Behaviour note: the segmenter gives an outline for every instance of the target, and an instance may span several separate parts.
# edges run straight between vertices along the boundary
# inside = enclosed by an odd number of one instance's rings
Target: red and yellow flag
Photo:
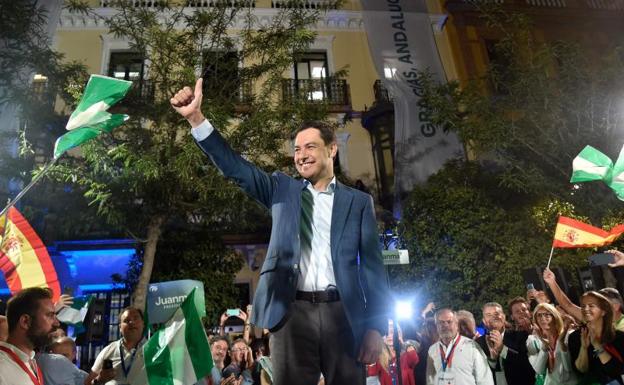
[[[61,294],[59,281],[53,264],[44,244],[30,225],[17,209],[11,207],[6,215],[0,216],[0,269],[3,273],[12,294],[29,287],[49,287],[53,293],[53,300],[56,301]]]
[[[558,248],[571,248],[592,247],[603,246],[611,243],[624,232],[624,224],[618,225],[608,231],[587,224],[564,216],[560,216],[556,228],[553,243],[553,247]]]

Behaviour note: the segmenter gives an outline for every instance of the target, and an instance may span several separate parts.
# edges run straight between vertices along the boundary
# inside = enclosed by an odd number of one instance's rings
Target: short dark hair
[[[131,306],[127,306],[129,307],[125,307],[119,314],[120,321],[121,319],[121,315],[127,312],[136,312],[140,317],[142,321],[144,321],[144,317],[143,312],[141,309]]]
[[[230,342],[228,338],[224,336],[217,335],[212,337],[209,342],[210,346],[217,342],[222,341],[226,342],[228,351],[230,348]]]
[[[40,306],[39,301],[53,298],[52,292],[49,288],[31,287],[20,291],[7,302],[7,309],[6,314],[8,323],[9,333],[14,331],[22,315],[30,315],[32,318]]]
[[[293,141],[299,133],[307,129],[312,128],[319,130],[322,139],[325,145],[329,145],[337,142],[336,135],[334,130],[332,126],[325,122],[321,121],[305,121],[292,133],[291,138]]]
[[[508,311],[511,315],[512,311],[512,309],[514,305],[521,303],[525,304],[528,307],[526,308],[530,308],[528,301],[523,297],[519,296],[508,301]]]

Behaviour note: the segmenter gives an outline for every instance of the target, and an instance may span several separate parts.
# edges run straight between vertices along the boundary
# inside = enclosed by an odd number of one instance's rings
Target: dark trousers
[[[283,323],[272,331],[271,359],[273,366],[273,385],[317,385],[322,372],[326,385],[363,385],[365,381],[364,366],[356,361],[353,350],[354,344],[354,338],[341,302],[313,303],[297,299],[292,305]]]

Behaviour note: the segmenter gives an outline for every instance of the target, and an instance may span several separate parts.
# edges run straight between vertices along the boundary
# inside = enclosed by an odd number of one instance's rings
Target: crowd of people
[[[400,378],[403,385],[435,385],[442,384],[471,385],[563,385],[624,384],[624,301],[617,289],[609,288],[583,293],[578,305],[573,303],[559,286],[552,271],[545,268],[543,278],[554,297],[552,301],[545,292],[529,290],[526,297],[515,297],[504,306],[493,301],[483,304],[480,315],[483,322],[478,326],[474,315],[468,310],[436,309],[432,302],[421,311],[416,332],[406,336],[399,325],[390,320],[381,353],[375,363],[362,366],[368,385],[398,385]],[[136,384],[144,368],[142,346],[146,339],[143,312],[129,306],[120,313],[120,338],[102,349],[87,372],[76,367],[76,346],[74,340],[66,336],[56,317],[57,311],[67,303],[53,303],[51,291],[41,288],[28,288],[9,299],[6,316],[0,316],[0,385],[27,384],[65,385]],[[248,306],[246,311],[224,312],[218,329],[207,330],[214,365],[212,372],[196,385],[265,385],[273,383],[273,364],[271,354],[271,333],[266,329],[256,336],[250,323],[252,307]],[[244,324],[242,332],[225,331],[229,317],[239,318]],[[617,252],[619,258],[624,264],[624,254]],[[325,384],[322,375],[317,384]]]

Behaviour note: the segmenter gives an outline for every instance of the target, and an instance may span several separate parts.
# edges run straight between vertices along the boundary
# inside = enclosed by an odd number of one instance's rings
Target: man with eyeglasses
[[[484,351],[488,358],[488,362],[493,374],[495,385],[522,385],[533,384],[535,381],[535,373],[528,359],[526,344],[528,333],[522,330],[506,330],[506,317],[501,305],[495,302],[485,303],[482,309],[483,315],[483,322],[486,328],[486,334],[478,338],[477,342]]]

